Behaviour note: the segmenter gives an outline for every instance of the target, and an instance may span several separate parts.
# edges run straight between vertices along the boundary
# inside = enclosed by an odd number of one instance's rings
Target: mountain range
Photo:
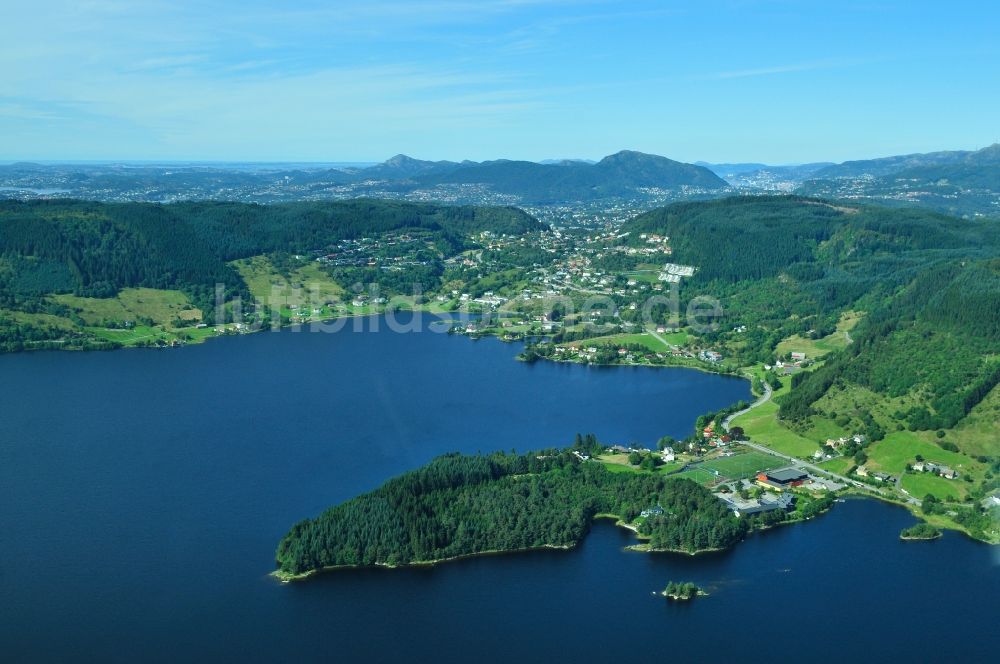
[[[527,203],[547,203],[588,200],[631,195],[644,188],[674,189],[688,186],[715,191],[727,187],[727,183],[707,168],[675,161],[664,157],[632,151],[620,151],[595,163],[582,160],[567,160],[536,162],[504,159],[480,162],[423,161],[400,154],[380,164],[351,172],[354,179],[369,180],[378,179],[408,182],[418,186],[463,185],[482,185],[497,193],[515,196]]]
[[[438,165],[414,177],[415,182],[426,185],[462,185],[477,184],[489,186],[494,192],[517,196],[526,202],[543,203],[616,197],[634,194],[643,189],[671,189],[691,187],[709,190],[719,190],[728,187],[726,182],[704,167],[678,162],[664,157],[631,151],[622,151],[602,159],[595,164],[579,161],[565,161],[549,164],[526,161],[497,160],[477,164],[463,163],[450,168]]]
[[[914,169],[926,169],[946,166],[975,167],[1000,164],[1000,144],[995,144],[977,151],[943,151],[893,156],[866,160],[849,161],[829,166],[814,172],[814,178],[819,179],[870,176],[888,176]]]
[[[906,155],[869,160],[848,162],[818,170],[802,182],[796,191],[804,195],[838,198],[868,199],[892,205],[920,206],[959,216],[1000,216],[1000,143],[976,151],[953,151]]]
[[[423,160],[400,154],[378,164],[261,164],[257,166],[216,164],[41,164],[22,162],[0,166],[0,198],[24,198],[64,196],[90,200],[171,202],[182,200],[226,200],[263,203],[367,197],[482,204],[568,204],[618,198],[644,204],[674,200],[712,198],[737,190],[752,193],[781,192],[836,199],[866,199],[886,204],[925,207],[960,216],[1000,216],[1000,147],[1000,143],[975,151],[948,151],[894,156],[834,164],[823,162],[787,165],[755,163],[686,163],[626,149],[595,162],[581,159],[461,161]]]

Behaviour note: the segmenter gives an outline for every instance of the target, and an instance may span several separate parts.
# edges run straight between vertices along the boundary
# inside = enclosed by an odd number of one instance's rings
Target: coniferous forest
[[[644,510],[659,506],[664,513],[646,518],[641,528],[652,548],[689,552],[730,547],[753,527],[754,519],[739,519],[706,489],[693,482],[649,473],[612,473],[603,464],[582,461],[570,451],[548,451],[521,455],[497,453],[486,456],[443,455],[423,467],[386,482],[381,488],[331,508],[316,518],[297,523],[281,541],[275,554],[279,572],[291,576],[333,566],[407,565],[487,552],[511,551],[545,547],[571,547],[582,541],[596,515],[613,515],[631,523]]]
[[[738,342],[737,365],[771,362],[778,342],[793,335],[817,339],[831,333],[839,317],[847,310],[865,312],[846,349],[830,355],[819,369],[794,377],[791,392],[780,399],[780,417],[794,422],[814,414],[814,404],[836,386],[857,385],[890,399],[912,394],[916,403],[894,414],[900,425],[915,430],[948,429],[963,419],[1000,381],[1000,258],[1000,228],[994,220],[965,220],[926,210],[840,204],[794,196],[761,196],[676,204],[641,215],[627,223],[631,243],[641,244],[641,233],[659,233],[670,237],[676,261],[697,266],[689,293],[717,296],[727,314],[722,326],[702,338],[708,343]],[[869,422],[868,439],[877,441],[886,433]],[[732,326],[746,326],[749,330],[735,339]]]
[[[124,287],[141,287],[182,290],[201,309],[210,315],[216,284],[226,284],[227,296],[248,294],[242,279],[227,262],[273,252],[311,252],[339,241],[406,229],[428,231],[452,252],[462,248],[470,234],[484,230],[500,233],[519,233],[543,228],[534,218],[519,209],[407,203],[367,199],[342,201],[310,202],[263,205],[227,202],[137,203],[112,204],[70,200],[36,201],[0,201],[0,256],[6,269],[0,270],[0,307],[30,311],[48,293],[70,293],[90,297],[111,297]]]

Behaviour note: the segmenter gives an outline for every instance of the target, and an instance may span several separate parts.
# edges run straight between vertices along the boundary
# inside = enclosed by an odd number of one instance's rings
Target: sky
[[[83,0],[9,0],[0,14],[0,160],[380,161],[400,152],[424,159],[499,159],[598,158],[625,148],[660,154],[683,161],[792,163],[835,161],[947,149],[976,149],[1000,140],[1000,4],[991,2],[900,0],[718,0],[609,2],[602,0],[327,0],[322,2]]]

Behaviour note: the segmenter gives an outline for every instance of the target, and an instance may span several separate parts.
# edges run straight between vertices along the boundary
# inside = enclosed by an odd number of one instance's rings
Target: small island
[[[900,539],[905,540],[933,540],[942,537],[942,532],[934,526],[925,522],[922,522],[910,527],[903,529],[900,534]]]
[[[691,582],[678,582],[670,581],[661,593],[665,597],[669,600],[674,601],[688,601],[699,595],[706,597],[708,593]]]

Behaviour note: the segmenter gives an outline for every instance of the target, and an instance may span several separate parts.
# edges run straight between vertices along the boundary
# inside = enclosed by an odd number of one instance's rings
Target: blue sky
[[[600,157],[627,147],[683,160],[791,162],[832,161],[944,149],[974,149],[1000,140],[1000,8],[994,3],[897,0],[632,2],[519,0],[262,2],[144,2],[140,0],[8,2],[0,21],[0,159],[376,161],[400,152],[427,159]]]

